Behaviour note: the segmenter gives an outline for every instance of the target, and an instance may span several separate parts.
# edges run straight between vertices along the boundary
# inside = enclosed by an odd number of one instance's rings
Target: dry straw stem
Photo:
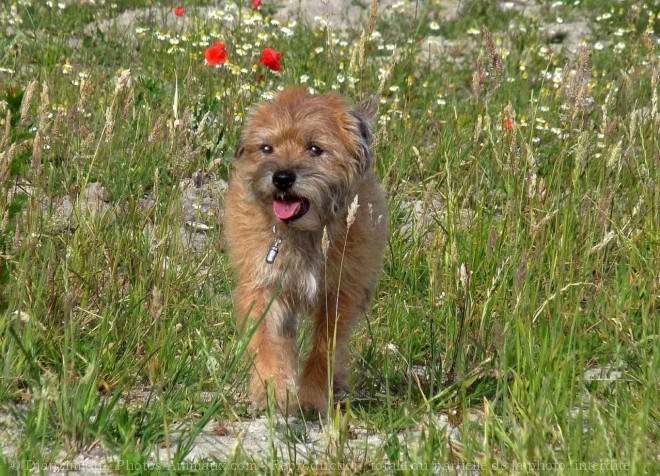
[[[367,27],[362,33],[358,43],[357,48],[353,50],[349,66],[349,70],[353,72],[358,72],[362,70],[364,62],[365,46],[367,40],[372,34],[374,32],[378,15],[379,0],[372,0],[369,9],[369,17]],[[357,69],[355,64],[356,60],[357,55]]]
[[[24,94],[21,104],[20,113],[20,124],[25,125],[29,121],[30,117],[29,111],[34,94],[39,84],[37,80],[33,80],[27,87]]]
[[[503,115],[505,119],[510,119],[514,121],[516,117],[516,114],[515,110],[510,102],[504,107],[503,111]]]
[[[369,13],[368,27],[366,32],[364,32],[360,42],[359,53],[359,67],[361,71],[364,61],[364,54],[366,38],[370,37],[374,32],[378,15],[379,0],[372,0],[370,4]]]
[[[551,220],[557,215],[558,211],[556,208],[554,211],[542,218],[539,222],[532,226],[532,232],[533,234],[537,234],[543,227],[546,224]]]
[[[153,196],[157,199],[159,191],[159,186],[160,180],[159,178],[160,174],[159,169],[157,166],[154,171],[154,185]]]
[[[530,199],[536,195],[537,187],[537,173],[538,167],[531,148],[529,145],[526,145],[526,153],[528,168],[528,196]]]
[[[652,72],[651,81],[652,94],[651,103],[651,115],[653,123],[657,123],[659,118],[658,105],[658,85],[659,79],[658,68],[654,67]]]
[[[529,204],[529,208],[530,222],[533,229],[536,225],[535,206],[531,203],[534,198],[540,196],[539,189],[540,188],[537,184],[537,174],[538,168],[536,160],[533,154],[532,148],[528,145],[526,145],[526,155],[528,167],[527,176],[527,192],[530,203]]]
[[[638,118],[638,114],[632,113],[634,114],[630,114],[630,119],[628,132],[629,138],[631,145],[635,142],[638,123],[637,124]]]
[[[592,254],[600,251],[604,248],[617,236],[615,231],[613,230],[609,230],[601,241],[590,249],[589,254]]]
[[[527,252],[524,252],[521,257],[516,276],[515,284],[515,288],[519,293],[522,288],[522,286],[527,275],[528,270],[528,266],[529,256]]]
[[[575,287],[592,287],[598,289],[598,286],[592,283],[586,282],[577,282],[573,283],[570,283],[551,295],[543,302],[534,315],[532,319],[532,323],[535,324],[540,316],[544,310],[549,304],[551,302],[557,298],[557,296],[562,294],[568,290]]]
[[[393,53],[388,63],[386,69],[386,73],[382,77],[377,92],[376,97],[381,97],[383,91],[385,87],[385,84],[389,78],[398,60],[397,54]],[[384,129],[386,128],[381,128]]]

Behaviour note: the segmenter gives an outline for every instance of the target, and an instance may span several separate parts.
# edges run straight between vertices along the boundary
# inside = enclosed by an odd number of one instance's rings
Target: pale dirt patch
[[[458,430],[449,423],[447,417],[443,415],[427,418],[415,428],[390,435],[357,426],[349,428],[347,439],[340,438],[338,431],[327,421],[323,423],[263,416],[255,419],[230,422],[210,422],[192,441],[190,452],[180,464],[176,465],[173,460],[178,445],[184,442],[185,435],[173,428],[169,443],[154,449],[148,462],[141,466],[142,470],[182,471],[236,469],[255,470],[259,472],[272,471],[286,473],[295,470],[310,470],[340,465],[343,470],[355,470],[366,467],[386,469],[395,463],[388,458],[383,451],[383,446],[394,438],[398,441],[400,461],[422,461],[423,457],[419,452],[421,443],[430,430],[446,431],[448,443],[453,450],[460,452],[462,446],[458,442]],[[116,474],[113,468],[122,471],[130,470],[131,463],[119,459],[98,444],[71,458],[64,454],[52,463],[41,467],[47,475],[66,473],[79,476]],[[17,463],[12,459],[15,448],[9,447],[3,450],[10,466],[18,469]],[[3,431],[0,436],[16,438],[16,433],[10,436]]]

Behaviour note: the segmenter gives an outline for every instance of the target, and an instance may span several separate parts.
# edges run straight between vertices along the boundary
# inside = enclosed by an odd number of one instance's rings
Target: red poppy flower
[[[254,10],[258,9],[261,5],[261,0],[253,0],[252,5],[252,9]]]
[[[514,123],[512,119],[511,118],[507,118],[504,120],[504,124],[505,128],[509,131],[512,131],[514,127]]]
[[[228,58],[226,51],[226,46],[224,42],[217,42],[212,46],[205,50],[205,57],[209,65],[213,65],[214,66],[226,62]]]
[[[183,6],[179,5],[174,8],[174,14],[179,17],[183,16],[185,11]]]
[[[280,63],[280,59],[282,58],[283,54],[278,52],[272,48],[265,48],[262,53],[260,64],[264,65],[270,69],[274,71],[281,71],[282,67]]]

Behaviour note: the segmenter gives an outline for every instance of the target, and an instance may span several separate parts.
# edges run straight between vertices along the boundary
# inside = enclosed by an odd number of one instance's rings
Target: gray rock
[[[591,35],[591,30],[587,21],[571,21],[562,23],[554,22],[548,23],[541,26],[541,30],[545,32],[551,48],[556,51],[566,48],[571,53],[575,53],[579,48],[582,40],[587,40]]]

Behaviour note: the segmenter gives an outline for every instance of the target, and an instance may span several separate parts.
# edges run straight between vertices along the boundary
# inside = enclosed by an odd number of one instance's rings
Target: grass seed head
[[[152,290],[149,305],[149,313],[153,319],[158,319],[162,313],[163,307],[163,298],[161,290],[158,287],[154,286]]]
[[[55,117],[51,134],[54,138],[61,139],[62,129],[63,128],[65,119],[64,118],[64,114],[60,112],[58,112]]]
[[[21,104],[20,111],[20,124],[25,125],[29,121],[30,117],[29,111],[34,94],[39,84],[37,80],[33,80],[27,87],[24,94]]]
[[[115,97],[124,89],[130,84],[131,80],[131,74],[130,69],[123,69],[118,72],[118,77],[116,81],[114,93]]]
[[[157,120],[152,129],[149,135],[148,140],[149,144],[155,144],[160,138],[162,134],[163,128],[165,127],[165,123],[166,119],[164,115],[161,115]]]
[[[528,253],[524,252],[521,258],[518,268],[515,283],[515,288],[519,293],[527,275],[528,267]]]
[[[135,95],[134,90],[135,89],[131,88],[125,102],[123,110],[123,118],[128,120],[131,115],[133,106],[134,106],[135,100]]]
[[[324,226],[323,231],[321,246],[323,255],[325,259],[327,259],[329,247],[329,239],[328,235],[327,226]]]
[[[8,223],[9,209],[6,209],[3,214],[2,218],[0,221],[0,235],[4,234],[7,228]]]
[[[12,117],[11,110],[7,110],[7,113],[5,121],[5,127],[2,139],[0,142],[0,149],[4,149],[9,143],[11,139],[11,123]]]
[[[458,273],[458,280],[461,286],[465,289],[467,289],[469,282],[469,274],[467,266],[465,263],[462,263],[459,268]]]
[[[390,77],[398,61],[397,55],[393,52],[387,65],[385,68],[386,73],[382,75],[381,80],[379,84],[378,90],[375,96],[378,97],[382,97],[386,82]],[[380,130],[387,130],[384,128]]]
[[[581,46],[577,53],[575,63],[575,70],[564,83],[562,89],[562,93],[565,99],[569,102],[570,106],[571,117],[574,118],[581,114],[589,112],[593,103],[593,99],[591,96],[588,85],[591,78],[592,73],[589,61],[589,49],[585,46]]]
[[[105,141],[110,142],[114,135],[114,128],[115,124],[114,113],[114,107],[111,105],[106,108],[105,117],[105,128],[104,126],[105,134]]]
[[[49,124],[50,102],[50,95],[49,86],[44,83],[42,89],[40,97],[39,114],[39,131],[45,132]]]
[[[37,132],[34,139],[32,152],[31,163],[32,171],[35,176],[39,175],[41,170],[42,158],[43,147],[42,136],[39,130]]]
[[[574,172],[576,178],[581,174],[585,164],[589,150],[589,134],[587,131],[583,131],[578,138],[576,147],[575,151]]]
[[[611,148],[607,158],[606,164],[607,170],[615,170],[616,168],[617,173],[621,170],[622,164],[622,139],[618,143]]]
[[[490,86],[491,90],[496,88],[501,82],[503,75],[503,67],[501,55],[496,46],[491,33],[489,29],[484,26],[482,30],[487,51],[489,58],[491,75],[490,79],[491,83]]]
[[[486,71],[484,65],[484,57],[481,51],[477,59],[475,71],[472,77],[472,92],[477,98],[481,95],[483,88],[486,76]]]
[[[79,92],[78,109],[84,109],[91,93],[92,87],[91,81],[87,78],[82,78],[80,82]]]
[[[10,168],[15,156],[16,150],[16,144],[14,143],[9,147],[8,151],[1,155],[0,156],[0,186],[5,183],[8,178]]]
[[[614,230],[609,230],[601,241],[590,249],[589,254],[592,254],[596,253],[600,251],[604,248],[615,238],[616,238],[616,234]]]
[[[649,34],[646,31],[642,36],[642,43],[646,49],[649,55],[649,56],[653,57],[654,55],[655,49],[655,45]]]
[[[357,194],[356,194],[348,210],[347,221],[347,228],[350,229],[356,218],[357,211],[359,207],[358,196]]]

